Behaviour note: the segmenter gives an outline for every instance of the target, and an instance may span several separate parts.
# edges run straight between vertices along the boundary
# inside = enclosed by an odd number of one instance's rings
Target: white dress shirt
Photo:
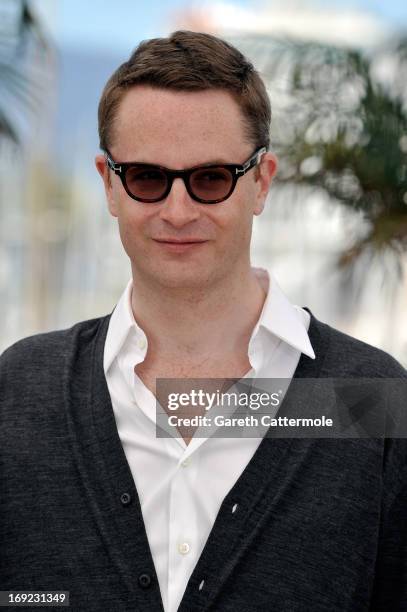
[[[165,612],[176,612],[180,603],[189,579],[207,540],[222,502],[250,461],[261,441],[262,437],[221,437],[193,438],[187,446],[182,437],[156,437],[156,398],[134,372],[134,367],[143,361],[147,352],[148,342],[144,332],[135,321],[131,306],[132,281],[130,281],[111,316],[104,351],[104,369],[118,431],[138,492],[148,539],[158,579]],[[307,333],[310,319],[308,312],[290,303],[273,277],[264,270],[254,269],[267,294],[259,320],[253,330],[249,344],[248,356],[252,369],[245,377],[260,378],[292,378],[302,352],[312,358],[316,358]]]

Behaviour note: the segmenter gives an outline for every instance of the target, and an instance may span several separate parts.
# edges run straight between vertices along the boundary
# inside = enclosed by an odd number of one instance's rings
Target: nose
[[[171,190],[160,208],[160,218],[165,221],[166,221],[176,228],[180,228],[199,218],[200,214],[200,210],[198,205],[190,196],[187,191],[185,184],[181,178],[175,178],[172,185]]]

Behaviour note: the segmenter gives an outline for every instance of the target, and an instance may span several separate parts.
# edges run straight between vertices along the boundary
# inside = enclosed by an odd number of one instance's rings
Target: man
[[[77,324],[71,329],[21,340],[3,354],[0,364],[1,432],[1,511],[0,590],[69,591],[72,610],[151,611],[321,611],[338,612],[407,610],[407,455],[405,439],[357,439],[158,436],[155,397],[158,379],[243,379],[406,378],[406,372],[392,357],[320,323],[310,311],[291,304],[268,272],[251,268],[249,251],[253,216],[261,214],[276,168],[276,158],[268,151],[270,109],[265,87],[252,65],[231,45],[205,33],[175,32],[170,37],[143,42],[107,83],[98,108],[101,152],[95,160],[104,185],[110,213],[118,220],[121,239],[131,263],[132,279],[111,316]]]

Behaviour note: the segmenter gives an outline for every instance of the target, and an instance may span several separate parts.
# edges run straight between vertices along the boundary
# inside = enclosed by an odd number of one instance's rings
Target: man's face
[[[131,261],[134,277],[157,287],[190,288],[199,287],[205,290],[232,275],[242,276],[247,271],[253,215],[262,211],[269,186],[276,167],[275,157],[268,153],[263,156],[259,169],[253,169],[239,179],[231,196],[223,202],[209,205],[196,202],[189,195],[181,178],[175,178],[170,194],[158,203],[141,203],[129,197],[122,186],[120,177],[107,169],[104,156],[96,156],[96,167],[103,178],[110,211],[118,220],[122,243]],[[171,169],[183,169],[210,163],[243,163],[252,155],[255,147],[245,139],[242,115],[239,107],[228,91],[210,90],[195,92],[177,92],[145,86],[135,86],[127,92],[121,101],[115,121],[110,153],[115,162],[141,162],[164,166]]]

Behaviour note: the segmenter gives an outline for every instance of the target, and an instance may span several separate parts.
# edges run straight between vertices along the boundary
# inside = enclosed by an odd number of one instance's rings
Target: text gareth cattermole
[[[222,393],[218,391],[211,393],[206,392],[201,389],[199,390],[192,390],[187,393],[170,393],[168,396],[168,410],[176,410],[181,406],[197,406],[204,407],[208,412],[214,405],[229,406],[245,406],[257,411],[260,407],[271,406],[277,406],[280,404],[282,392],[280,391],[273,393],[244,393],[240,392]]]

